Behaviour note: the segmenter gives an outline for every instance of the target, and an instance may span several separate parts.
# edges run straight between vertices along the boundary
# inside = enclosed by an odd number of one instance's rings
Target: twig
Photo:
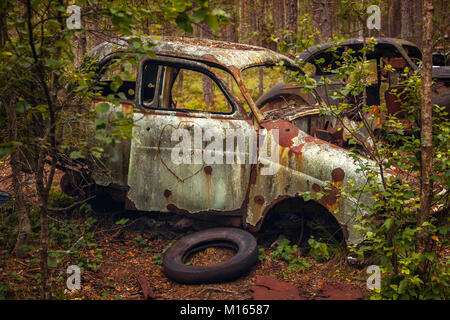
[[[48,208],[49,211],[58,212],[64,211],[68,211],[73,209],[79,205],[80,205],[96,197],[94,196],[92,196],[85,199],[78,201],[74,203],[68,207],[62,208]]]
[[[225,293],[237,295],[239,294],[238,292],[234,291],[227,290],[214,287],[207,287],[202,290],[201,290],[199,294],[201,294],[206,291],[213,291]]]

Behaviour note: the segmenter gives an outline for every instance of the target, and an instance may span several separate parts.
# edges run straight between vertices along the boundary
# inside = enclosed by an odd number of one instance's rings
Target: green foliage
[[[406,114],[407,123],[394,115],[387,115],[386,105],[381,105],[378,112],[372,112],[371,107],[361,104],[356,106],[347,102],[321,101],[321,114],[334,116],[347,130],[350,137],[350,149],[354,151],[353,158],[359,166],[358,172],[364,173],[368,183],[361,187],[356,187],[355,181],[348,181],[348,185],[341,187],[341,196],[365,200],[359,202],[359,208],[367,214],[360,219],[355,227],[364,235],[365,241],[352,249],[361,258],[373,257],[382,270],[382,289],[372,294],[371,299],[447,299],[449,295],[449,280],[448,257],[443,257],[443,250],[448,247],[448,217],[442,213],[439,221],[431,214],[423,224],[419,226],[418,217],[420,208],[419,181],[421,167],[420,130],[421,80],[420,71],[413,71],[406,69],[401,71],[401,78],[405,80],[399,84],[406,88],[396,93],[403,103],[402,109]],[[323,77],[313,78],[308,74],[291,73],[289,81],[295,81],[303,87],[303,92],[310,92],[319,87],[328,91],[330,96],[341,99],[351,96],[361,95],[369,84],[368,78],[374,77],[374,69],[364,57],[375,47],[375,39],[369,39],[364,47],[358,53],[347,50],[340,54],[333,45],[328,51],[336,57],[336,65],[332,68],[322,65],[323,61],[315,61],[316,66],[333,75],[333,80]],[[449,116],[444,108],[433,106],[433,148],[434,154],[432,179],[434,183],[434,189],[432,202],[435,209],[442,210],[448,209],[448,198],[450,182],[450,149],[448,145],[450,138],[450,128]],[[315,259],[324,260],[329,259],[329,253],[326,245],[310,239],[311,254]],[[345,125],[345,113],[359,112],[369,118],[352,128]],[[294,38],[295,44],[287,44],[285,48],[296,47],[298,52],[312,45],[312,40]],[[425,239],[420,245],[426,248],[425,253],[419,253],[418,231],[425,232]],[[361,9],[351,7],[358,6],[355,1],[346,1],[347,14]],[[382,123],[382,134],[377,137],[374,133],[373,123]],[[362,128],[371,135],[368,139],[361,139]],[[361,154],[368,156],[373,162],[361,161]],[[397,71],[389,65],[384,66],[387,72]],[[298,65],[302,68],[311,68],[299,60]],[[401,173],[399,177],[387,172],[390,170]],[[312,198],[307,194],[303,194],[307,199]]]
[[[6,294],[8,290],[8,288],[6,284],[4,283],[0,283],[0,300],[5,300],[6,298]]]
[[[102,251],[96,242],[95,235],[93,231],[97,222],[96,218],[88,214],[87,217],[82,217],[78,223],[70,219],[63,219],[60,217],[49,225],[50,233],[49,244],[53,247],[61,248],[57,250],[49,251],[49,258],[48,262],[50,268],[57,268],[63,265],[73,264],[77,265],[81,268],[85,268],[94,271],[99,270],[99,264],[103,258]],[[85,207],[89,212],[90,206],[86,205]]]
[[[145,247],[147,246],[147,242],[146,240],[142,238],[142,236],[138,235],[140,236],[135,237],[134,240],[134,245],[137,247]]]
[[[155,264],[162,265],[163,261],[163,260],[160,254],[157,254],[153,257],[152,262]]]
[[[48,201],[49,207],[53,207],[64,208],[69,206],[74,202],[73,198],[69,196],[64,193],[59,189],[55,188],[51,188],[49,194],[49,199]]]
[[[155,264],[162,265],[163,261],[163,258],[162,258],[166,251],[174,244],[176,240],[172,240],[168,245],[167,244],[161,252],[161,254],[157,254],[153,257],[152,262]]]
[[[414,191],[415,180],[406,178],[401,180],[395,177],[386,177],[384,187],[380,186],[376,174],[372,172],[370,188],[375,200],[369,214],[358,226],[366,235],[367,243],[355,250],[361,257],[370,252],[378,257],[383,274],[382,290],[372,295],[373,299],[448,299],[450,275],[448,267],[448,257],[442,257],[443,248],[448,247],[448,216],[443,216],[444,220],[440,222],[431,214],[422,225],[418,225],[418,213],[420,209],[420,200],[417,189]],[[383,126],[387,134],[385,140],[378,148],[380,153],[388,159],[385,167],[396,165],[411,177],[420,175],[420,141],[417,137],[420,133],[420,129],[417,125],[409,129],[394,116],[390,116]],[[433,196],[434,207],[445,211],[448,200],[448,188],[450,181],[450,170],[448,141],[450,140],[448,115],[443,108],[434,105],[433,126],[433,145],[434,151],[432,180],[437,184]],[[419,70],[410,76],[402,83],[407,88],[397,94],[402,97],[409,122],[416,123],[420,113],[420,100],[421,80]],[[430,248],[421,254],[418,252],[417,233],[422,230],[425,234],[425,246]],[[425,270],[419,266],[425,266]]]
[[[317,241],[313,238],[308,239],[308,243],[310,247],[310,255],[316,260],[320,262],[325,261],[330,259],[330,255],[328,251],[328,247],[326,243]]]
[[[258,251],[258,260],[260,261],[264,261],[266,257],[264,248],[259,248]]]
[[[129,218],[123,218],[119,220],[114,223],[118,225],[123,225],[127,223],[129,220]]]
[[[308,263],[305,258],[301,258],[297,257],[298,255],[298,250],[299,250],[297,245],[290,245],[290,240],[286,239],[281,240],[276,249],[271,256],[272,261],[276,259],[287,262],[288,266],[287,274],[295,270],[301,272],[311,267],[311,264]]]

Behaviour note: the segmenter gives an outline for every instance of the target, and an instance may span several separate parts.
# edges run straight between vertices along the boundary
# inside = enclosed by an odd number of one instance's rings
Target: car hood
[[[319,113],[319,108],[312,106],[306,106],[304,105],[300,106],[296,104],[292,103],[282,107],[265,112],[263,112],[265,120],[276,120],[278,119],[283,120],[292,121],[300,117],[311,115]]]

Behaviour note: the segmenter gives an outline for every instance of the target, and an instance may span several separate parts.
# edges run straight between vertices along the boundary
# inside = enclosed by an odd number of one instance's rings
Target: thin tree
[[[265,17],[264,13],[267,5],[267,1],[265,0],[261,0],[259,5],[256,9],[256,14],[258,38],[258,44],[259,46],[263,46],[264,40],[264,35],[263,33],[265,21]],[[264,89],[264,82],[263,84],[264,76],[264,68],[260,66],[259,71],[259,84],[258,88],[260,97],[263,93]]]
[[[400,12],[401,8],[400,4],[400,0],[390,0],[390,4],[388,16],[389,36],[390,37],[397,37],[400,35],[401,29],[401,19]]]
[[[424,0],[423,5],[424,14],[423,19],[422,42],[423,46],[422,71],[422,93],[421,116],[421,135],[420,139],[421,147],[421,174],[420,197],[420,209],[417,221],[417,226],[421,227],[424,222],[428,220],[431,211],[432,193],[433,185],[431,180],[433,160],[432,131],[432,105],[431,101],[432,89],[431,90],[432,83],[431,70],[432,72],[433,24],[433,17],[434,9],[433,0]],[[417,234],[416,241],[418,249],[417,253],[422,254],[427,250],[425,237],[426,235],[425,229],[421,229]],[[420,265],[421,273],[425,272],[425,265]]]
[[[241,0],[241,6],[240,25],[240,41],[244,42],[244,44],[247,40],[247,32],[248,34],[247,25],[247,0]]]
[[[416,44],[421,48],[422,44],[422,0],[414,0],[414,12],[415,12],[413,21],[414,25]]]
[[[298,0],[286,0],[286,29],[292,33],[296,33],[298,28],[297,28],[298,8]]]
[[[402,0],[401,3],[401,38],[410,40],[412,33],[411,15],[412,11],[412,1],[408,0]]]
[[[25,199],[23,187],[23,177],[20,153],[20,146],[11,153],[9,161],[12,173],[12,182],[14,198],[14,210],[17,216],[18,221],[17,238],[15,246],[13,250],[14,254],[18,257],[24,257],[25,254],[22,248],[28,243],[31,232],[31,225],[29,216],[25,204]],[[8,135],[10,141],[18,142],[19,138],[19,122],[16,111],[13,105],[16,97],[5,94],[3,95],[0,90],[0,94],[2,97],[1,102],[5,107],[8,119],[7,126]],[[0,48],[4,47],[8,38],[7,25],[8,6],[6,6],[4,14],[0,17]],[[2,91],[5,90],[5,86],[3,86]]]
[[[321,17],[322,19],[321,24],[321,28],[322,40],[326,40],[332,36],[332,28],[331,26],[332,22],[331,1],[332,0],[322,0],[322,13]]]

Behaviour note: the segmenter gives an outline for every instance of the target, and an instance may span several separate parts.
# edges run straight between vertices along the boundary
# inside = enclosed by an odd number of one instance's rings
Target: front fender
[[[288,198],[301,196],[305,192],[317,193],[323,191],[326,186],[331,186],[331,191],[326,193],[318,202],[329,210],[340,224],[346,227],[348,233],[347,244],[359,243],[363,238],[354,230],[355,218],[365,214],[359,207],[359,203],[370,203],[371,199],[367,195],[363,195],[358,199],[354,199],[347,194],[343,196],[342,192],[346,192],[351,183],[358,187],[363,186],[368,182],[363,170],[358,170],[362,166],[375,166],[374,162],[361,157],[355,157],[349,151],[313,137],[300,130],[287,121],[279,120],[263,124],[269,132],[277,128],[279,135],[279,141],[272,143],[277,143],[279,152],[278,163],[273,165],[278,165],[278,170],[272,175],[261,175],[261,165],[256,166],[256,174],[250,183],[249,198],[246,219],[247,224],[253,227],[260,225],[268,211],[276,202]]]

